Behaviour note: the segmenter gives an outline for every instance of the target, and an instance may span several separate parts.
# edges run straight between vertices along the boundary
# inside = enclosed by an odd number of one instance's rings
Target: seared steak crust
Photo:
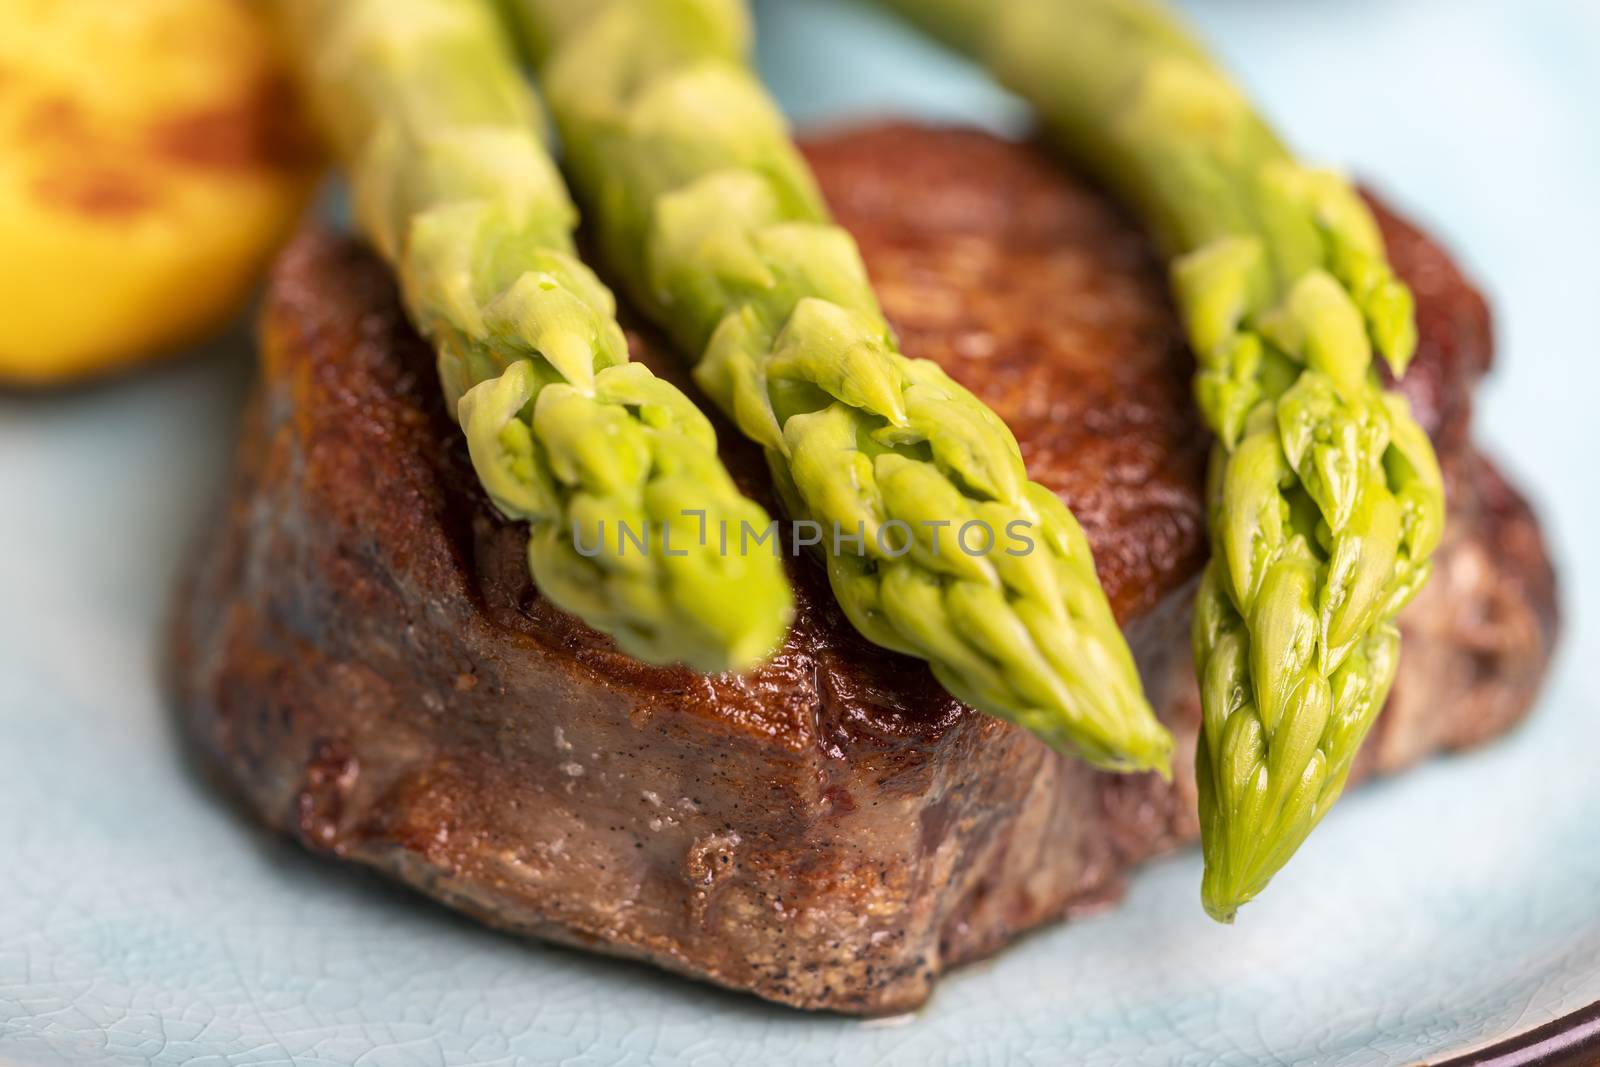
[[[438,395],[430,354],[406,326],[387,272],[355,242],[310,229],[281,258],[263,316],[263,373],[246,422],[226,509],[181,598],[173,645],[182,710],[192,740],[265,820],[316,848],[378,867],[492,924],[631,957],[800,1007],[873,1014],[915,1007],[944,968],[995,950],[1028,928],[1113,897],[1128,865],[1196,836],[1191,758],[1198,718],[1187,649],[1188,604],[1206,552],[1199,494],[1207,440],[1188,404],[1189,361],[1147,242],[1104,199],[1033,149],[970,132],[884,127],[812,141],[808,152],[841,222],[853,230],[908,354],[936,359],[993,405],[1017,432],[1033,476],[1060,492],[1081,518],[1157,709],[1179,738],[1176,781],[1100,774],[947,697],[920,665],[869,646],[849,629],[810,560],[791,560],[799,617],[780,655],[749,676],[709,678],[637,664],[541,598],[527,580],[522,530],[501,520],[482,496]],[[1437,247],[1384,211],[1395,266],[1418,291],[1422,347],[1405,387],[1443,453],[1453,512],[1433,583],[1405,615],[1406,644],[1397,688],[1356,773],[1396,770],[1432,752],[1494,737],[1530,706],[1556,629],[1552,575],[1528,507],[1466,440],[1471,385],[1489,364],[1490,340],[1485,306]],[[724,454],[749,492],[768,493],[761,458],[723,427]],[[641,332],[635,354],[661,370],[672,365]]]

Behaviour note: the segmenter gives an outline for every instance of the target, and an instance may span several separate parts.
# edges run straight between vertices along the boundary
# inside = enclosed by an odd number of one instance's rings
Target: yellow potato
[[[298,120],[278,44],[262,7],[249,0],[0,0],[0,383],[41,384],[73,380],[145,360],[205,335],[233,315],[298,212],[314,176],[314,157]]]

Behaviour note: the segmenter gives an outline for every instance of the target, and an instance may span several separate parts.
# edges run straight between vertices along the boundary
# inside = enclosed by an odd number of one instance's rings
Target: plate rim
[[[1591,1067],[1600,1061],[1600,999],[1535,1028],[1500,1040],[1477,1050],[1427,1062],[1433,1067]]]

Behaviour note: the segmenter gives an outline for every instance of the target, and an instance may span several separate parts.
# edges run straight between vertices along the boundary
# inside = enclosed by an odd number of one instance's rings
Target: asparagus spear
[[[850,542],[824,545],[831,586],[853,625],[878,645],[925,659],[951,694],[1104,767],[1168,771],[1171,741],[1144,699],[1134,663],[1098,582],[1086,538],[1066,507],[1051,492],[1027,480],[1017,443],[998,417],[930,362],[908,360],[897,350],[850,236],[830,223],[808,169],[790,142],[783,120],[746,65],[749,24],[742,0],[521,0],[515,4],[566,148],[569,174],[594,213],[604,253],[638,300],[697,362],[696,379],[746,435],[763,446],[788,512]]]
[[[1357,749],[1386,699],[1394,674],[1400,639],[1391,620],[1426,580],[1445,517],[1442,481],[1431,445],[1399,394],[1384,391],[1371,364],[1374,348],[1401,374],[1416,344],[1411,295],[1389,268],[1377,226],[1364,203],[1342,178],[1297,164],[1250,103],[1157,0],[885,0],[946,40],[980,55],[1003,82],[1034,104],[1065,146],[1097,171],[1142,214],[1171,254],[1173,285],[1198,364],[1194,395],[1217,440],[1210,476],[1212,558],[1200,588],[1192,634],[1205,718],[1196,763],[1206,870],[1201,894],[1208,913],[1224,922],[1264,888],[1339,796]]]
[[[440,380],[467,438],[473,465],[486,491],[504,515],[530,523],[529,564],[536,583],[553,602],[615,638],[624,651],[650,662],[682,662],[706,672],[751,666],[772,650],[784,633],[793,600],[774,552],[726,550],[706,530],[769,523],[761,508],[739,495],[717,455],[714,431],[701,411],[676,388],[629,359],[612,295],[573,253],[575,210],[541,139],[541,116],[517,66],[509,34],[482,0],[285,0],[308,91],[353,179],[357,215],[370,240],[397,269],[411,320],[437,346]]]

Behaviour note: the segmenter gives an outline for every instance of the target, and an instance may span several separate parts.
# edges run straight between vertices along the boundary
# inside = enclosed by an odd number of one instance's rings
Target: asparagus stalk
[[[1399,395],[1384,390],[1372,366],[1373,349],[1402,374],[1416,341],[1411,295],[1389,268],[1375,219],[1341,177],[1297,164],[1244,96],[1157,0],[885,0],[937,35],[980,56],[1003,82],[1035,105],[1059,139],[1135,207],[1171,254],[1173,285],[1197,361],[1195,399],[1218,440],[1212,459],[1210,525],[1214,555],[1200,588],[1192,634],[1204,716],[1196,764],[1206,868],[1201,895],[1208,913],[1224,922],[1265,887],[1335,801],[1392,682],[1400,645],[1393,617],[1425,582],[1445,518],[1442,479],[1430,442]]]
[[[1051,492],[1027,480],[1017,443],[998,417],[931,362],[904,358],[879,309],[855,245],[829,216],[777,110],[748,68],[749,23],[742,0],[516,0],[520,19],[566,149],[568,174],[593,213],[604,255],[636,297],[696,363],[695,378],[746,435],[763,446],[787,511],[852,541],[824,546],[829,576],[838,601],[859,631],[883,647],[925,659],[950,693],[1106,768],[1168,770],[1171,741],[1143,697],[1135,665],[1098,582],[1086,538],[1067,508]],[[999,544],[981,552],[988,534]]]
[[[727,551],[706,529],[768,525],[763,510],[739,494],[716,454],[715,432],[701,411],[678,389],[630,361],[612,295],[573,253],[575,210],[542,141],[541,118],[513,54],[511,37],[482,0],[284,0],[307,90],[353,180],[357,215],[370,240],[397,270],[411,320],[437,348],[440,379],[484,488],[504,515],[530,523],[529,566],[537,585],[554,602],[612,637],[632,656],[655,663],[681,662],[706,672],[748,667],[768,654],[782,638],[793,604],[780,562],[772,551]]]

